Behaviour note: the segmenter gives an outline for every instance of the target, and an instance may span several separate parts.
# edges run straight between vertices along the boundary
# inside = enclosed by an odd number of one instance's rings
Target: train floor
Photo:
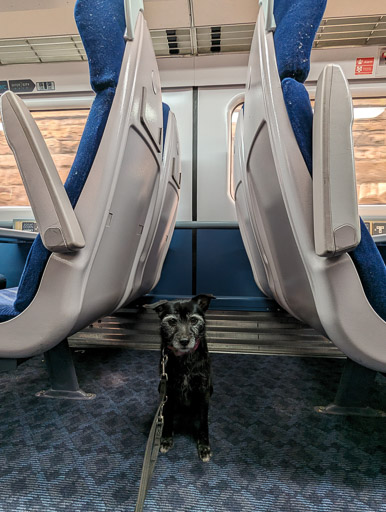
[[[314,406],[327,404],[333,399],[344,360],[336,359],[213,353],[212,358],[214,385],[210,414],[210,430],[213,458],[208,464],[198,459],[194,441],[186,429],[176,433],[174,447],[170,452],[159,457],[143,512],[247,512],[386,511],[386,419],[356,418],[325,416],[314,411]],[[159,354],[155,351],[99,348],[73,351],[80,384],[85,391],[97,393],[93,401],[71,401],[37,398],[34,393],[48,386],[48,375],[41,357],[31,358],[12,373],[0,374],[1,388],[0,512],[130,512],[134,510],[146,440],[157,405],[158,365]],[[372,399],[372,406],[386,409],[386,377],[378,375]]]

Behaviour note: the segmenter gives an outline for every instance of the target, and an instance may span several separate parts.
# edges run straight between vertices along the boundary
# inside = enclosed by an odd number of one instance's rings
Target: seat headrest
[[[313,43],[315,36],[323,16],[326,6],[327,0],[274,0],[274,13],[276,24],[276,29],[274,35],[274,39],[277,63],[280,79],[282,80],[287,77],[292,78],[300,82],[304,82],[308,75],[310,67],[310,56]]]
[[[77,0],[74,13],[77,26],[88,58],[90,75],[90,82],[93,89],[96,92],[112,87],[115,88],[118,82],[125,46],[124,36],[126,25],[124,7],[124,0]]]

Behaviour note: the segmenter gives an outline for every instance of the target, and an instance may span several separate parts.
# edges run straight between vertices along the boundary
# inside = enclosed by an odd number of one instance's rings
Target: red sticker
[[[371,74],[373,73],[374,63],[374,57],[370,58],[357,58],[356,61],[355,71],[355,75],[366,75]]]

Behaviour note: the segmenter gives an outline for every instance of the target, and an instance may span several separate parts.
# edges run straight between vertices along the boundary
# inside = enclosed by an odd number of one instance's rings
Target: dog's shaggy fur
[[[168,375],[167,388],[167,401],[164,408],[164,416],[165,420],[160,451],[166,453],[173,445],[173,428],[175,415],[182,410],[188,408],[198,422],[196,433],[198,454],[202,461],[206,462],[210,460],[211,454],[208,429],[208,416],[209,400],[213,390],[211,377],[210,362],[206,339],[205,326],[205,313],[213,296],[201,294],[189,300],[173,301],[162,301],[146,306],[156,310],[161,320],[160,330],[161,334],[161,351],[168,356],[166,371]]]

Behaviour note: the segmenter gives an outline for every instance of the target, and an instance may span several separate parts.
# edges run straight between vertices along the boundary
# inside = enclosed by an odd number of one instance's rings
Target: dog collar
[[[174,354],[176,356],[182,356],[190,354],[196,351],[200,343],[200,339],[198,338],[194,346],[191,350],[184,352],[181,351],[170,345],[167,346],[167,348],[171,350]]]

